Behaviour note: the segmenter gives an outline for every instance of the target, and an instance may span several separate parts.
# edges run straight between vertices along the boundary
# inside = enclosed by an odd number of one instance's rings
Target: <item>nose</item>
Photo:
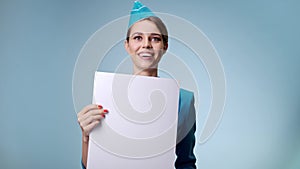
[[[146,49],[152,48],[151,41],[151,40],[148,36],[146,39],[145,37],[143,44],[143,48],[148,48]]]

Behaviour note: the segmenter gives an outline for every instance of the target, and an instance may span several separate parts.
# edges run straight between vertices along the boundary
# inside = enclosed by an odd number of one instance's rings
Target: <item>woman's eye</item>
[[[133,39],[138,41],[142,40],[142,37],[140,36],[134,36]]]
[[[153,37],[152,36],[151,41],[157,42],[161,41],[161,38],[159,37]]]

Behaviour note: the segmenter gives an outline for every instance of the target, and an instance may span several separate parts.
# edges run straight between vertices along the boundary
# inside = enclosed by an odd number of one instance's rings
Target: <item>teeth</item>
[[[149,53],[141,53],[140,56],[145,57],[151,57],[153,55]]]

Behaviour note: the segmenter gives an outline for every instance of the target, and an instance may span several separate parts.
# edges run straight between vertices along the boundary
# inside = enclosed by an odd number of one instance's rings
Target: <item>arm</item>
[[[195,162],[196,164],[196,158],[194,154],[195,141],[196,121],[196,113],[194,103],[194,98],[193,93],[183,89],[180,90],[179,113],[178,126],[177,135],[177,139],[176,152],[177,158],[175,162],[175,165],[176,169],[195,169],[196,167]]]
[[[193,151],[195,144],[195,138],[194,134],[196,129],[196,124],[195,122],[192,128],[191,128],[189,132],[184,138],[184,139],[179,142],[176,147],[176,152],[177,158],[175,164],[175,168],[178,169],[196,169],[195,162],[196,164],[196,158]]]
[[[88,143],[89,143],[87,139],[86,143],[83,138],[82,141],[82,157],[81,164],[83,169],[86,169],[87,164],[87,160],[88,148]]]

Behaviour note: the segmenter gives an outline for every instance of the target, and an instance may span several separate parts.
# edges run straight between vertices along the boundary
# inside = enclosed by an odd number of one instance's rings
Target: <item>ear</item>
[[[129,45],[127,40],[125,40],[124,43],[124,47],[128,54],[129,54]]]
[[[168,48],[168,44],[167,42],[164,46],[164,50],[167,50]]]
[[[163,48],[164,49],[164,53],[167,51],[168,47],[168,43],[166,43]]]

